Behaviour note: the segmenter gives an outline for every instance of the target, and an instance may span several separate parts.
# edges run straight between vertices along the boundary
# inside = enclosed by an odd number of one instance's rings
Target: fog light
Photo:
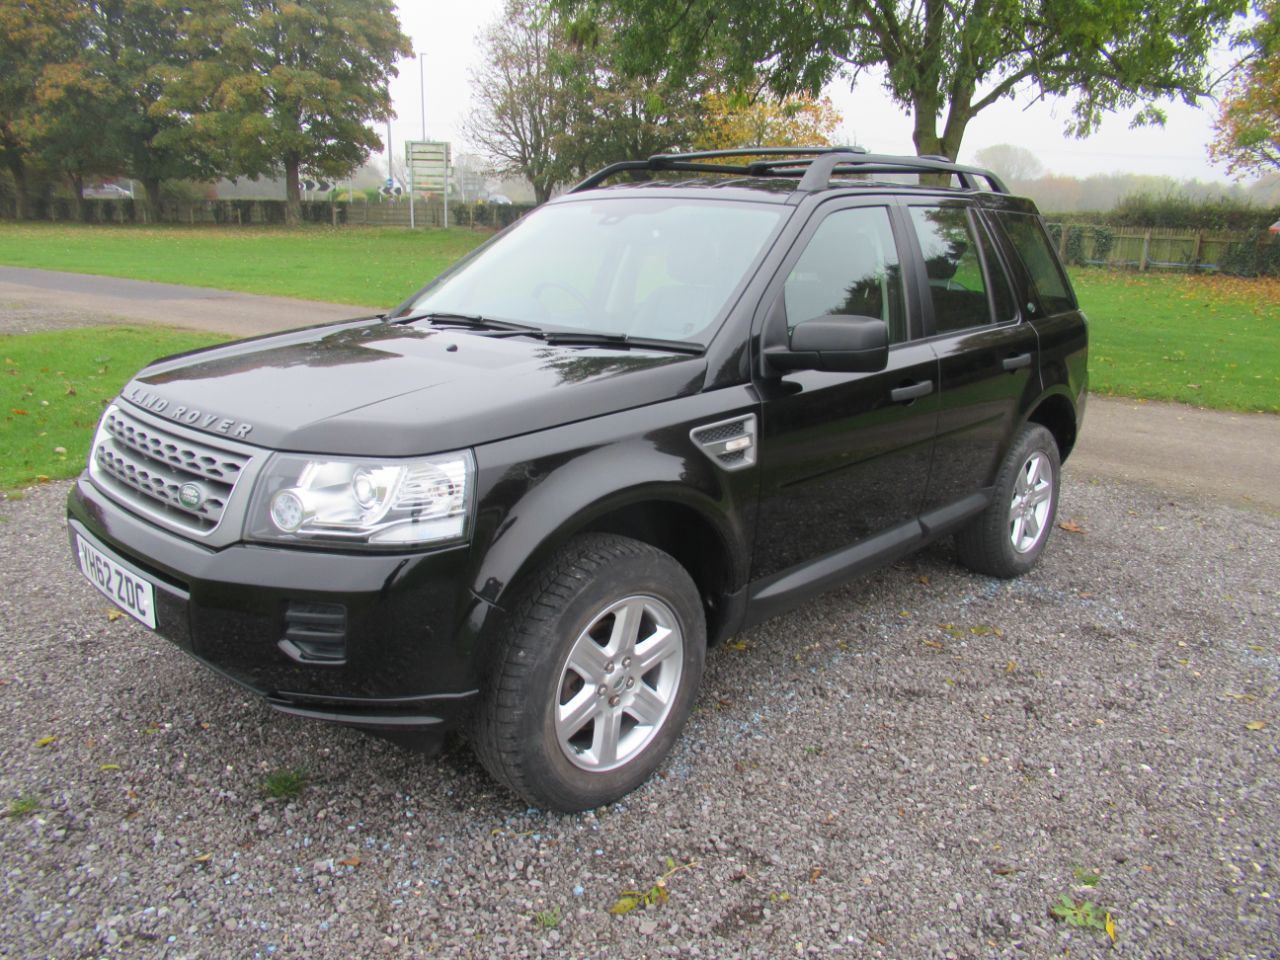
[[[296,531],[302,524],[305,512],[300,498],[292,490],[284,490],[275,494],[272,498],[270,506],[270,516],[273,523],[279,530],[288,533]]]

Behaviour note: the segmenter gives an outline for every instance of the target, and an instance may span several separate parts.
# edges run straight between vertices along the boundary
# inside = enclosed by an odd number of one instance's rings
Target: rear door
[[[987,227],[968,201],[941,200],[930,202],[909,202],[902,208],[920,267],[917,271],[927,338],[939,361],[940,409],[929,482],[922,509],[927,525],[929,513],[979,495],[990,483],[1028,399],[1039,392],[1039,348],[1036,330],[1018,307],[1004,262]]]
[[[751,579],[757,581],[863,542],[869,559],[919,536],[915,520],[925,491],[938,409],[937,360],[931,347],[918,339],[918,324],[910,321],[915,293],[905,287],[901,264],[902,224],[892,213],[892,201],[868,198],[830,201],[816,210],[763,298],[765,337],[780,343],[797,324],[829,315],[861,315],[884,319],[890,330],[888,369],[871,373],[801,371],[759,379],[762,423],[760,455],[761,493]]]

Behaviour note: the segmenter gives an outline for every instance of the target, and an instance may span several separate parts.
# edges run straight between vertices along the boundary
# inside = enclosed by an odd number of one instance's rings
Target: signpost
[[[414,200],[419,190],[434,192],[438,190],[442,194],[444,206],[443,214],[444,226],[448,227],[448,192],[451,152],[448,141],[406,141],[406,162],[409,173],[411,201],[410,208],[410,227],[414,229]]]

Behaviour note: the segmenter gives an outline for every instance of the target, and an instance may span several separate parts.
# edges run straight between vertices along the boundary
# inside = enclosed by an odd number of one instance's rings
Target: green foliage
[[[538,927],[546,930],[558,928],[562,921],[562,913],[559,906],[536,912],[531,916]]]
[[[291,222],[298,222],[299,176],[344,177],[383,144],[368,122],[386,120],[391,113],[387,79],[396,74],[395,60],[413,56],[411,41],[402,33],[391,0],[314,0],[306,4],[256,0],[233,4],[204,0],[189,23],[188,42],[196,55],[167,93],[166,103],[174,113],[191,112],[197,129],[210,140],[224,145],[236,173],[252,177],[284,169]]]
[[[41,806],[40,798],[30,795],[25,795],[11,801],[4,812],[4,816],[15,819],[30,816],[37,812]]]
[[[134,372],[159,356],[188,350],[223,339],[214,335],[154,328],[102,327],[0,337],[0,491],[43,479],[57,479],[76,475],[84,467],[92,434],[104,407]]]
[[[780,3],[765,0],[551,0],[557,9],[620,25],[619,41],[633,70],[671,69],[692,76],[709,63],[721,65],[729,81],[751,87],[761,75],[779,96],[805,91],[815,95],[843,69],[881,73],[890,95],[914,113],[917,152],[957,156],[968,122],[987,106],[1026,88],[1073,100],[1069,131],[1083,136],[1097,128],[1106,112],[1133,109],[1136,125],[1162,121],[1154,101],[1176,96],[1191,100],[1207,88],[1207,56],[1244,0],[1101,0],[1046,0],[994,4],[978,0],[960,0],[947,4],[864,0],[819,4]]]
[[[1115,236],[1113,231],[1106,227],[1094,226],[1092,230],[1093,238],[1093,260],[1106,263],[1114,244]]]
[[[1082,264],[1085,258],[1084,253],[1084,235],[1082,229],[1078,227],[1069,227],[1067,231],[1065,250],[1065,261],[1070,264]]]
[[[1059,921],[1073,927],[1100,930],[1105,930],[1109,914],[1099,908],[1091,901],[1086,900],[1080,901],[1073,900],[1069,895],[1064,894],[1051,909],[1051,915]]]
[[[1242,201],[1224,200],[1197,201],[1170,194],[1162,195],[1138,194],[1123,198],[1104,219],[1108,225],[1120,227],[1168,228],[1233,231],[1237,230],[1264,229],[1280,215],[1280,210],[1264,210]]]
[[[1280,244],[1270,239],[1267,233],[1255,231],[1243,240],[1230,244],[1219,259],[1218,270],[1225,274],[1242,277],[1280,277]]]
[[[308,778],[305,771],[295,768],[278,770],[271,773],[265,778],[261,785],[262,791],[268,796],[275,799],[291,799],[300,795],[306,787]]]
[[[1090,870],[1078,866],[1073,868],[1073,876],[1076,882],[1081,885],[1087,887],[1096,887],[1101,879],[1101,874],[1095,870]]]

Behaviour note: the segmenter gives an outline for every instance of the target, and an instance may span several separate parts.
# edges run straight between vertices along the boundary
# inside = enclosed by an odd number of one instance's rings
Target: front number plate
[[[87,579],[122,610],[152,629],[156,629],[153,584],[122,566],[113,558],[86,540],[84,536],[76,534],[77,552],[81,570]]]

